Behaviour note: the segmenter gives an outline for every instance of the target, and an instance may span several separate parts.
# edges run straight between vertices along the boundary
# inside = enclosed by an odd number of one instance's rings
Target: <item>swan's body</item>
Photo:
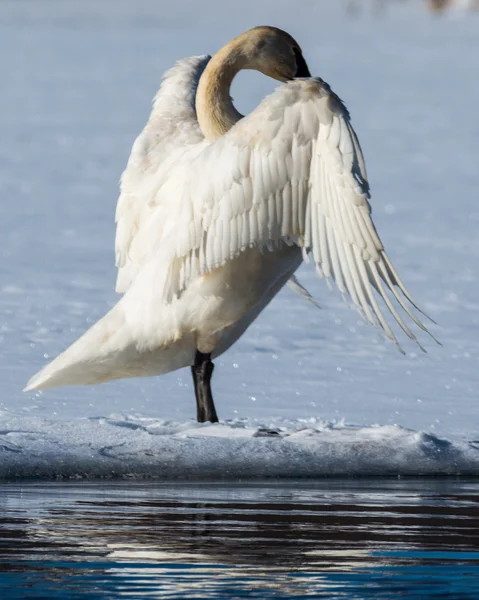
[[[27,389],[98,383],[126,377],[159,375],[194,363],[195,391],[201,396],[197,383],[206,379],[209,396],[210,361],[231,346],[293,274],[308,252],[323,276],[333,278],[341,292],[348,295],[366,318],[397,343],[372,291],[374,287],[409,338],[416,339],[384,291],[385,286],[415,323],[426,330],[406,304],[410,298],[386,255],[370,217],[369,190],[361,150],[344,105],[322,80],[309,78],[290,81],[295,75],[310,75],[298,46],[291,37],[277,29],[262,27],[248,31],[213,56],[183,59],[168,73],[155,100],[149,121],[134,145],[122,181],[117,210],[116,260],[118,268],[117,291],[125,294],[115,307],[69,348],[30,380]],[[253,113],[243,119],[233,106],[229,94],[230,81],[241,68],[255,68],[286,83],[265,99]],[[203,414],[203,419],[216,420],[216,412]]]

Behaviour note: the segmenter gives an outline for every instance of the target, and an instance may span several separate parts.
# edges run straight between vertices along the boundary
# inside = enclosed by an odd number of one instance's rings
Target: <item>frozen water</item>
[[[29,478],[110,478],[114,477],[210,480],[214,479],[295,478],[330,476],[347,476],[477,474],[479,470],[479,443],[455,443],[429,434],[392,426],[361,428],[334,426],[315,419],[254,421],[239,420],[218,424],[179,423],[145,418],[99,418],[64,421],[2,414],[11,428],[1,430],[0,447],[3,456],[0,465],[0,479]]]
[[[479,83],[476,76],[479,47],[478,18],[460,16],[432,19],[418,2],[400,3],[378,18],[368,14],[348,21],[339,2],[304,2],[301,12],[293,0],[245,1],[235,4],[148,0],[14,1],[2,2],[0,69],[3,78],[0,90],[0,237],[0,342],[2,474],[35,475],[87,473],[157,473],[169,463],[206,477],[200,457],[217,455],[215,469],[231,460],[241,474],[260,475],[270,463],[274,474],[300,474],[477,471],[477,451],[466,443],[478,438],[479,332],[477,158]],[[406,358],[359,320],[305,265],[297,275],[323,307],[321,312],[285,289],[230,351],[217,360],[214,388],[219,416],[229,422],[210,429],[193,425],[194,398],[188,370],[153,379],[124,381],[88,388],[66,388],[42,394],[22,394],[27,378],[73,341],[116,301],[113,244],[117,183],[134,138],[144,124],[162,73],[182,56],[212,52],[240,31],[262,22],[277,25],[291,32],[301,43],[312,72],[326,79],[349,107],[366,156],[375,220],[384,242],[403,279],[439,327],[433,329],[444,345],[442,349],[426,339],[427,356],[405,340]],[[233,95],[241,111],[248,111],[277,84],[257,74],[245,73],[234,84]],[[252,437],[259,427],[274,424],[284,430],[276,439]],[[126,442],[111,460],[99,450]],[[170,419],[164,435],[156,434]]]

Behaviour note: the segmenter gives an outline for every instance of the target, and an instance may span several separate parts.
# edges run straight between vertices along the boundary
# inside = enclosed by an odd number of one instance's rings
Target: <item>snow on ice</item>
[[[221,480],[264,478],[295,478],[335,476],[450,475],[455,474],[470,475],[479,472],[479,444],[454,443],[430,434],[392,426],[357,428],[329,424],[313,419],[255,422],[251,420],[237,420],[219,424],[178,423],[144,418],[99,418],[70,421],[56,421],[32,417],[19,419],[3,414],[13,430],[1,430],[0,447],[3,456],[0,462],[0,479],[32,478],[44,479],[85,478],[150,478],[188,480]]]

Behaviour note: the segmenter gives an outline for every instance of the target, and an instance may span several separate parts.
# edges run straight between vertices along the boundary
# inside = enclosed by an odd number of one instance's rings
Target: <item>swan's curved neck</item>
[[[233,105],[230,95],[230,87],[235,76],[241,69],[246,68],[246,60],[240,49],[235,45],[229,44],[215,54],[209,62],[200,79],[196,95],[196,108],[197,118],[202,132],[207,140],[212,141],[226,133],[242,116]]]

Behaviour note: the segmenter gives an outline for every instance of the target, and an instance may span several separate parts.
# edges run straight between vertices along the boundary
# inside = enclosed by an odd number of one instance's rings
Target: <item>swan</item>
[[[405,315],[423,331],[430,333],[410,308],[417,307],[386,254],[371,217],[369,186],[362,152],[345,105],[322,78],[312,78],[299,45],[288,33],[274,27],[262,26],[244,32],[213,55],[182,59],[165,75],[146,126],[136,140],[122,178],[116,213],[116,264],[118,268],[116,291],[123,295],[119,302],[78,340],[30,379],[25,390],[38,390],[69,385],[96,384],[121,378],[160,375],[189,365],[192,371],[199,422],[218,422],[211,389],[213,359],[229,349],[289,279],[295,290],[311,301],[311,297],[293,276],[301,262],[312,260],[320,276],[333,281],[343,296],[348,297],[368,322],[381,329],[401,349],[381,309],[381,301],[408,337],[420,344],[405,321]],[[283,83],[245,118],[236,110],[230,97],[230,85],[241,69],[254,69]]]

